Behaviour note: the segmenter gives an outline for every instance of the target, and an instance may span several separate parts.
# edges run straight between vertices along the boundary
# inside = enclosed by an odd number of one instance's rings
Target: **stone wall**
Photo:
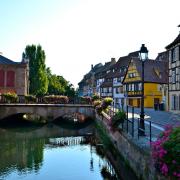
[[[122,132],[116,131],[114,131],[113,133],[108,124],[107,119],[102,120],[96,113],[96,117],[97,123],[101,123],[104,128],[106,129],[109,136],[114,145],[125,160],[126,161],[127,161],[129,165],[135,173],[139,179],[149,180],[153,180],[155,179],[160,180],[165,180],[164,177],[162,177],[156,173],[155,169],[151,160],[150,153],[149,151],[143,149],[133,142],[131,137],[130,137],[126,134]]]
[[[2,87],[0,87],[0,93],[13,92],[17,93],[19,95],[27,95],[28,91],[28,64],[24,63],[20,63],[18,64],[0,64],[0,70],[4,70],[5,75],[4,78],[4,86]],[[12,87],[8,87],[6,86],[7,78],[7,72],[9,71],[13,71],[15,74],[15,79],[14,86]]]

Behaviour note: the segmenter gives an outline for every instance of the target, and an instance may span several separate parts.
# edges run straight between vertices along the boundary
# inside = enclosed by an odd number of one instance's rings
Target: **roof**
[[[159,61],[153,60],[148,59],[144,64],[144,82],[150,82],[162,84],[167,84],[168,82],[168,63],[163,61]],[[140,59],[138,58],[133,58],[130,64],[133,62],[135,65],[140,76],[141,76],[142,72],[142,63]]]
[[[158,55],[155,60],[160,61],[164,61],[168,62],[168,51],[163,51],[165,52],[158,53]]]
[[[12,64],[19,64],[19,62],[15,62],[1,55],[0,56],[0,64],[9,64],[7,65]]]
[[[106,78],[109,78],[122,77],[126,74],[126,71],[124,71],[124,68],[127,68],[129,64],[131,59],[134,57],[139,57],[139,51],[135,51],[130,53],[126,56],[120,57],[116,64],[114,64],[112,68],[114,69],[114,73],[113,71],[108,74],[107,74]],[[121,72],[120,70],[121,68]]]
[[[111,69],[113,68],[115,62],[113,61],[109,61],[111,62],[106,62],[104,66],[101,67],[97,70],[95,74],[97,80],[98,79],[103,78],[107,75],[106,72]]]
[[[178,44],[179,42],[180,44],[180,32],[179,34],[172,43],[171,43],[164,48],[169,49],[174,46]]]

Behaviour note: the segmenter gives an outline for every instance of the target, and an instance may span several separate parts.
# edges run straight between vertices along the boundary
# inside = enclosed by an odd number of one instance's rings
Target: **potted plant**
[[[123,124],[126,117],[126,113],[122,110],[118,110],[120,111],[116,112],[114,116],[113,116],[111,120],[112,124],[113,127],[116,128],[120,125],[118,124]]]

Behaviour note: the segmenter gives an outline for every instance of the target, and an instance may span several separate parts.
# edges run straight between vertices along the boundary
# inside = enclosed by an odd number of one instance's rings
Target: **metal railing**
[[[135,107],[131,106],[127,106],[126,109],[126,118],[122,124],[120,126],[121,130],[125,132],[131,136],[133,138],[135,138],[139,140],[142,136],[140,135],[140,130],[141,132],[143,131],[145,135],[143,137],[147,139],[150,143],[157,139],[157,138],[159,134],[164,128],[165,127],[161,124],[156,123],[146,119],[144,120],[145,124],[145,129],[141,129],[140,126],[140,118],[135,117]],[[110,109],[108,113],[108,115],[112,118],[115,113],[114,109]],[[160,130],[157,130],[156,127],[158,126]],[[131,117],[129,117],[129,113],[131,113]]]

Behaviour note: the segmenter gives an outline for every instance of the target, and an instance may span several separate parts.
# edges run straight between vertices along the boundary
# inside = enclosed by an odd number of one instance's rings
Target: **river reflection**
[[[63,128],[59,126],[52,124],[36,128],[32,127],[22,127],[4,128],[0,128],[0,180],[10,180],[23,179],[28,180],[37,179],[37,180],[41,179],[46,180],[46,179],[59,180],[95,180],[104,179],[103,177],[107,175],[112,179],[113,175],[115,180],[116,175],[114,170],[107,158],[103,154],[98,152],[97,146],[95,146],[98,142],[95,137],[95,130],[92,124],[85,128],[81,129],[72,130]]]

